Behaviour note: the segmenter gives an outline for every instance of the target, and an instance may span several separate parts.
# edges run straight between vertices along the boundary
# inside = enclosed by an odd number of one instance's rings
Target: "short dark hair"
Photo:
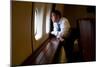
[[[57,15],[59,15],[60,19],[61,17],[61,12],[59,10],[55,10],[50,13],[53,13]]]

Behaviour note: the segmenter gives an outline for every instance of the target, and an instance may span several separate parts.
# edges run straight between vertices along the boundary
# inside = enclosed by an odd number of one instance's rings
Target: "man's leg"
[[[59,63],[60,59],[61,51],[62,45],[61,41],[60,43],[57,50],[56,55],[55,53],[54,63]]]
[[[74,58],[73,57],[73,41],[72,43],[71,39],[66,39],[63,43],[64,48],[66,53],[66,58],[68,59],[68,63],[69,63],[73,62]]]

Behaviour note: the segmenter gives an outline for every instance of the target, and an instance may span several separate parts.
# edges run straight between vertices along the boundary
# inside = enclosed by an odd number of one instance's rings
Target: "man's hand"
[[[62,42],[65,40],[61,37],[57,38]]]
[[[51,34],[57,36],[57,31],[52,31]]]
[[[60,41],[63,42],[65,40],[61,37],[60,36]]]
[[[52,38],[52,37],[56,37],[56,36],[50,33],[49,32],[49,37]]]

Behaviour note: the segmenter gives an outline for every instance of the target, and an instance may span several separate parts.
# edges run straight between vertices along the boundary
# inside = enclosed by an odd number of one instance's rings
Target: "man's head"
[[[60,11],[56,10],[54,11],[52,11],[51,14],[51,18],[53,22],[56,22],[60,20],[61,16],[61,15]]]

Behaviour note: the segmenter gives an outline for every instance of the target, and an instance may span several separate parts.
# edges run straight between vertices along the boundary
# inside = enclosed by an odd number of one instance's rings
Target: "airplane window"
[[[48,34],[50,30],[50,15],[51,9],[51,5],[45,6],[47,5],[42,4],[44,5],[36,4],[34,14],[34,20],[35,18],[34,23],[34,31],[35,39],[38,40],[41,38],[42,38],[42,37],[46,32]],[[45,15],[45,13],[46,13],[46,14]],[[45,29],[44,30],[44,28],[45,28]]]
[[[36,21],[37,23],[36,17],[37,19],[38,9],[36,7],[35,14],[35,23],[34,28],[35,26],[34,31],[34,35],[38,34],[37,33],[37,25]]]
[[[42,33],[41,26],[41,18],[40,20],[41,14],[41,10],[37,8],[35,10],[35,16],[34,27],[34,31],[35,39],[37,40],[41,38],[42,34],[41,31]]]
[[[50,11],[52,10],[48,9],[47,10],[46,21],[46,33],[49,33],[50,29]]]

